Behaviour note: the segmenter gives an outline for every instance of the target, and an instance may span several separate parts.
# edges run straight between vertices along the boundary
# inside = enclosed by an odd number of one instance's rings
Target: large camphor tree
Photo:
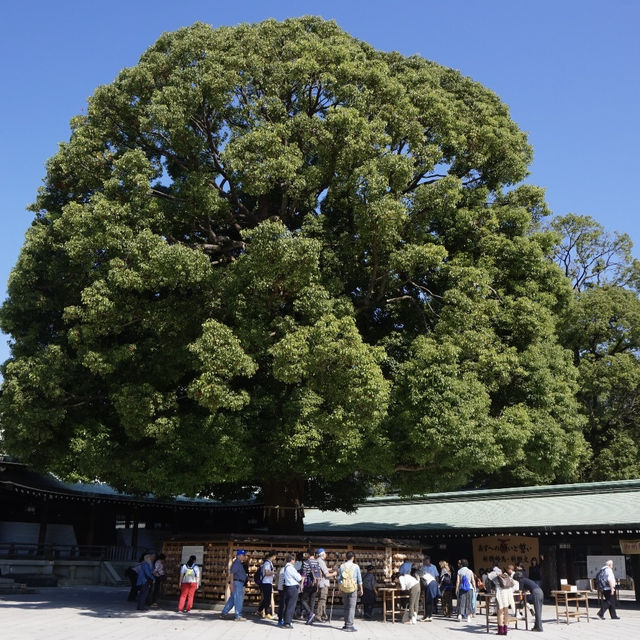
[[[35,217],[9,284],[9,296],[1,311],[1,327],[12,336],[12,357],[3,365],[2,447],[28,463],[66,477],[99,479],[127,492],[227,496],[258,490],[272,513],[273,529],[299,526],[303,505],[348,509],[365,494],[368,483],[379,479],[406,493],[474,485],[548,483],[575,479],[588,452],[576,403],[576,373],[571,353],[557,342],[556,319],[572,295],[569,281],[549,258],[554,234],[534,231],[547,213],[541,189],[521,184],[532,153],[525,136],[509,117],[508,109],[491,91],[454,71],[418,57],[378,51],[317,17],[215,29],[201,23],[160,37],[134,67],[123,70],[112,84],[97,88],[84,115],[73,118],[71,138],[48,163],[46,180],[33,207]]]

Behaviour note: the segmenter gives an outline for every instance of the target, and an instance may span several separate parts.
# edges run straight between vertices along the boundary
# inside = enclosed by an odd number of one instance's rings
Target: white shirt
[[[606,573],[606,578],[612,591],[614,591],[616,586],[616,580],[612,568],[607,565],[603,565]]]
[[[302,580],[302,576],[300,574],[292,564],[286,564],[283,571],[284,575],[284,587],[294,586],[298,586]]]
[[[435,580],[435,578],[432,574],[428,572],[424,572],[422,575],[422,579],[425,584],[428,585],[433,581]]]
[[[417,579],[413,577],[413,576],[409,574],[400,575],[398,579],[401,589],[407,591],[413,588],[415,585],[419,584]]]

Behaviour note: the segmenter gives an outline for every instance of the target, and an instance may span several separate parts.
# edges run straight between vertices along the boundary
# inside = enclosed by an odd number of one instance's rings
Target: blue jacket
[[[142,586],[149,580],[154,581],[153,571],[151,566],[148,562],[144,561],[140,565],[140,569],[138,573],[137,586]]]

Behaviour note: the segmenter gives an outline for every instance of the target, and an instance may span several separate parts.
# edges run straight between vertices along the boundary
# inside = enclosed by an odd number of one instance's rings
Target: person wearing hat
[[[246,553],[244,549],[239,549],[236,554],[236,559],[232,562],[229,574],[229,579],[230,595],[223,609],[221,616],[223,618],[234,608],[236,621],[244,621],[242,614],[245,586],[247,579],[247,573],[243,563],[246,557]]]
[[[319,548],[316,553],[316,558],[322,575],[318,584],[318,597],[316,605],[316,616],[319,621],[327,621],[328,619],[326,611],[326,607],[330,582],[330,578],[335,577],[337,573],[328,569],[326,562],[326,552],[324,548]]]

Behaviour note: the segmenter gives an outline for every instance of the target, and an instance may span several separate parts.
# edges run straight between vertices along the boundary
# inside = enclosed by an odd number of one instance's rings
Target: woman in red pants
[[[192,609],[195,592],[199,588],[201,579],[201,573],[200,569],[195,563],[196,559],[196,555],[191,555],[186,563],[181,567],[179,584],[180,588],[180,594],[178,608],[179,612],[184,610],[184,613],[188,613]]]

